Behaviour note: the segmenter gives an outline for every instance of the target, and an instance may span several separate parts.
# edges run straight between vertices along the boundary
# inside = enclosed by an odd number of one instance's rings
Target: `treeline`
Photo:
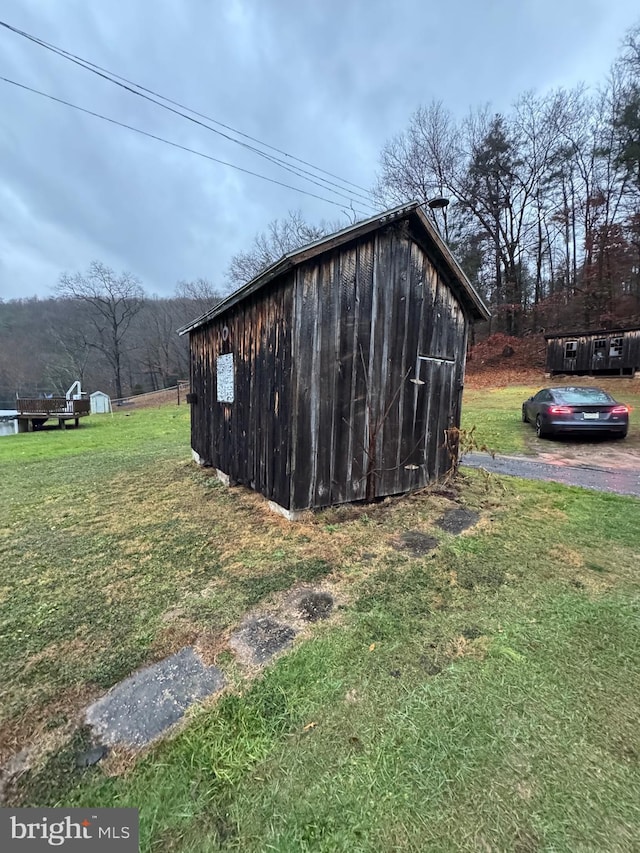
[[[375,195],[384,207],[416,198],[426,204],[436,198],[450,198],[450,206],[431,208],[436,222],[493,311],[493,329],[516,335],[531,329],[577,326],[588,328],[640,321],[640,26],[629,32],[607,79],[597,91],[559,89],[544,95],[525,93],[507,113],[494,113],[488,108],[473,110],[460,122],[438,101],[416,109],[407,128],[384,145]]]
[[[607,79],[597,91],[560,89],[544,95],[525,93],[508,112],[496,113],[487,108],[473,110],[459,121],[439,101],[417,108],[406,129],[383,146],[377,183],[372,192],[381,209],[412,200],[421,201],[493,312],[488,330],[518,335],[533,331],[640,325],[640,28],[629,31]],[[170,386],[189,375],[188,344],[175,330],[211,308],[221,297],[207,280],[180,283],[171,298],[150,297],[136,279],[95,261],[86,272],[61,275],[54,298],[0,301],[0,403],[13,399],[16,393],[63,392],[78,378],[88,392],[99,389],[117,397]],[[234,256],[224,278],[223,292],[243,284],[286,253],[347,223],[308,224],[297,210],[269,224],[244,251]]]
[[[206,279],[178,282],[172,298],[149,297],[140,281],[126,272],[118,273],[99,261],[92,262],[86,271],[62,274],[50,299],[29,298],[0,302],[0,408],[10,408],[15,396],[45,393],[63,394],[78,379],[86,391],[103,390],[115,399],[172,386],[189,377],[188,339],[177,335],[177,330],[213,307],[224,295],[242,285],[290,251],[342,227],[344,222],[308,224],[299,210],[292,210],[286,217],[272,220],[264,232],[258,233],[243,251],[233,256],[223,278],[224,284],[218,288]]]
[[[11,406],[16,394],[27,395],[45,393],[63,394],[77,378],[86,392],[101,390],[115,398],[171,386],[189,377],[188,341],[176,335],[176,330],[211,308],[220,298],[209,282],[202,280],[177,284],[173,297],[161,298],[147,295],[138,281],[126,273],[119,274],[95,261],[86,272],[61,276],[55,298],[14,300],[0,304],[0,408]]]

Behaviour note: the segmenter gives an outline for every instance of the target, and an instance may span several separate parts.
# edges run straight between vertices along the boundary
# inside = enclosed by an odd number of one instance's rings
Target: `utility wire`
[[[103,120],[176,148],[239,171],[300,193],[329,203],[344,210],[345,205],[332,199],[327,198],[297,187],[285,183],[220,159],[175,142],[169,140],[136,127],[72,103],[65,100],[0,75],[0,81],[10,84],[81,112]],[[367,217],[366,213],[353,207],[354,212],[362,216]]]
[[[356,184],[298,158],[207,116],[91,62],[66,50],[41,39],[0,20],[0,26],[44,48],[90,72],[160,107],[169,111],[253,152],[299,177],[352,202],[366,205],[372,209],[376,209],[370,200],[369,191]],[[367,196],[308,171],[292,164],[286,163],[280,159],[226,134],[197,119],[167,105],[172,104],[257,143],[262,146],[282,154],[287,157],[309,166],[316,171],[329,175],[346,184],[364,190]],[[350,195],[346,195],[338,190],[346,190]],[[159,98],[167,103],[162,103],[154,98]]]
[[[308,171],[284,164],[278,159],[247,144],[234,139],[230,136],[210,127],[203,122],[164,104],[114,79],[99,71],[95,71],[79,60],[69,59],[75,64],[97,75],[121,88],[195,124],[206,129],[255,153],[272,163],[279,166],[287,171],[312,183],[352,203],[354,203],[353,194],[347,195],[337,190],[331,189],[327,184],[338,185],[317,176],[322,183],[304,175],[312,175]],[[53,48],[48,48],[62,57],[67,58],[59,51]],[[28,40],[35,41],[30,36]],[[365,199],[363,203],[370,204]]]

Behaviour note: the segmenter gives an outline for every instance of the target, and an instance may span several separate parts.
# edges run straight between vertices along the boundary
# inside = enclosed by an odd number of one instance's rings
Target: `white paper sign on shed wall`
[[[233,353],[219,355],[217,359],[217,402],[234,403],[234,376]]]

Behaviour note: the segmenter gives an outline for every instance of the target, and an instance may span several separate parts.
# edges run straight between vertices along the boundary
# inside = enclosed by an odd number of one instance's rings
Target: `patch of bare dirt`
[[[436,538],[415,530],[409,530],[392,539],[390,544],[396,549],[407,551],[412,555],[418,557],[423,556],[438,547],[439,542]]]
[[[273,657],[290,646],[295,639],[306,638],[312,633],[315,623],[338,619],[337,610],[347,602],[348,598],[337,582],[326,579],[317,585],[302,584],[276,595],[245,615],[240,625],[226,640],[226,646],[235,652],[237,660],[251,670],[261,667]]]
[[[277,654],[291,646],[296,635],[295,629],[266,615],[244,619],[240,628],[232,636],[229,641],[229,645],[243,661],[257,665],[264,664]]]
[[[546,345],[543,335],[531,335],[521,338],[517,338],[500,333],[496,333],[481,341],[471,348],[467,359],[465,383],[470,388],[501,387],[512,385],[536,384],[544,377]]]
[[[15,780],[28,771],[38,767],[43,763],[49,753],[57,748],[68,739],[77,726],[83,707],[95,698],[98,692],[95,687],[82,686],[78,688],[70,689],[65,695],[45,706],[34,706],[19,717],[9,720],[0,726],[0,805],[4,804]]]

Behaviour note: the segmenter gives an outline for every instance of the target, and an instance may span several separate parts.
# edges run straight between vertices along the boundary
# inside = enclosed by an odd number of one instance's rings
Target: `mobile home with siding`
[[[445,444],[445,429],[459,426],[468,330],[473,319],[488,319],[487,309],[420,206],[415,202],[373,217],[288,254],[179,333],[189,334],[191,369],[191,439],[194,458],[201,464],[215,467],[225,480],[253,487],[289,518],[301,510],[403,493],[437,479],[449,470],[452,460]]]
[[[558,374],[626,376],[633,376],[640,367],[640,328],[611,329],[574,333],[564,333],[544,336],[547,343],[546,372],[551,375]]]

